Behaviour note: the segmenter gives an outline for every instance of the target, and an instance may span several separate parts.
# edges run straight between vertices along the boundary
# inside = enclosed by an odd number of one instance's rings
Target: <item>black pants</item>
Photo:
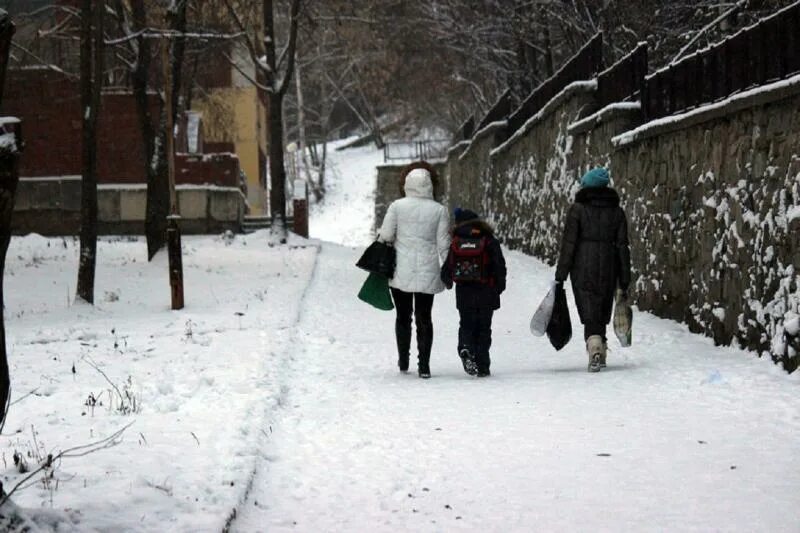
[[[597,335],[602,336],[603,342],[607,342],[606,333],[607,324],[597,323],[585,323],[584,326],[584,337],[586,341],[590,336]]]
[[[395,328],[399,360],[408,361],[410,349],[412,329],[412,312],[416,323],[418,355],[419,363],[423,365],[429,364],[433,338],[433,328],[431,315],[434,295],[421,293],[409,293],[393,288],[391,290],[397,314]]]
[[[473,308],[469,309],[459,309],[460,318],[458,351],[467,349],[474,358],[479,371],[487,371],[490,367],[490,358],[489,351],[492,343],[491,332],[492,319],[494,311],[490,308]]]

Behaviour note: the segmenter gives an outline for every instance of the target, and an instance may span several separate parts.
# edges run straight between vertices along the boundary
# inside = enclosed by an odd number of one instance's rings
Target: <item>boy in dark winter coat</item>
[[[620,206],[620,198],[617,192],[609,186],[609,174],[605,168],[599,167],[586,173],[581,180],[582,187],[567,215],[556,274],[556,281],[561,284],[570,276],[577,308],[583,325],[589,360],[588,371],[595,372],[606,366],[607,345],[606,340],[606,327],[611,319],[614,294],[618,287],[626,298],[631,279],[631,272],[627,222],[625,213]]]
[[[456,284],[456,301],[460,316],[458,352],[465,370],[468,374],[486,377],[490,375],[491,324],[494,311],[500,308],[500,295],[506,288],[506,266],[499,241],[495,238],[492,228],[471,210],[456,208],[452,243],[446,260],[441,271],[441,278],[449,290]]]

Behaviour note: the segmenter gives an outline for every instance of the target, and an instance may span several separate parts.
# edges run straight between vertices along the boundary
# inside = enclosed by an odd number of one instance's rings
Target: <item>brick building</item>
[[[50,68],[26,67],[8,70],[5,92],[0,113],[21,118],[25,145],[20,161],[20,188],[12,226],[17,233],[67,234],[76,233],[79,227],[82,121],[79,82]],[[98,169],[101,231],[105,233],[142,233],[144,218],[144,188],[146,181],[145,151],[134,97],[130,92],[110,90],[103,93],[98,123],[99,133]],[[188,122],[185,118],[177,149],[187,149],[191,143],[196,153],[177,153],[176,158],[176,181],[181,211],[191,212],[194,219],[186,219],[187,232],[202,232],[239,228],[246,206],[238,157],[229,151],[216,153],[202,153],[202,149],[233,148],[233,143],[203,143],[202,124],[195,118],[191,135],[193,142],[189,143]],[[157,121],[159,116],[158,95],[152,94],[150,103],[153,120]]]

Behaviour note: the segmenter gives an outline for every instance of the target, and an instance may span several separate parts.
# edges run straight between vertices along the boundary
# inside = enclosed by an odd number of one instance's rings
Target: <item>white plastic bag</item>
[[[628,299],[622,297],[622,291],[618,288],[615,295],[615,305],[613,319],[614,332],[622,347],[630,347],[632,343],[632,310]]]
[[[536,336],[541,336],[545,335],[549,323],[552,315],[555,301],[556,286],[556,282],[552,281],[548,292],[534,314],[530,322],[530,329],[532,334]]]

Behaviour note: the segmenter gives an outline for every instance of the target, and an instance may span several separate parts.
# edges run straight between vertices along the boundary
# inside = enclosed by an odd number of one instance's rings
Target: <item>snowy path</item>
[[[509,254],[509,291],[495,320],[492,377],[482,381],[464,375],[455,353],[456,317],[452,292],[437,298],[434,308],[435,336],[431,381],[396,372],[393,342],[393,314],[374,311],[354,298],[364,275],[352,266],[360,250],[325,244],[301,313],[283,407],[278,412],[251,495],[233,526],[238,531],[798,531],[800,403],[797,377],[787,376],[771,364],[734,349],[714,347],[709,339],[690,334],[683,326],[644,314],[635,314],[634,347],[621,351],[613,340],[608,371],[595,375],[586,374],[581,343],[575,340],[559,354],[527,332],[529,316],[552,275],[551,269],[522,254]]]
[[[337,147],[352,140],[347,140],[330,143],[328,155],[329,159],[326,186],[326,194],[322,203],[312,207],[311,220],[309,231],[312,238],[354,246],[371,241],[375,206],[376,174],[376,166],[383,163],[383,153],[372,146],[336,151]]]

